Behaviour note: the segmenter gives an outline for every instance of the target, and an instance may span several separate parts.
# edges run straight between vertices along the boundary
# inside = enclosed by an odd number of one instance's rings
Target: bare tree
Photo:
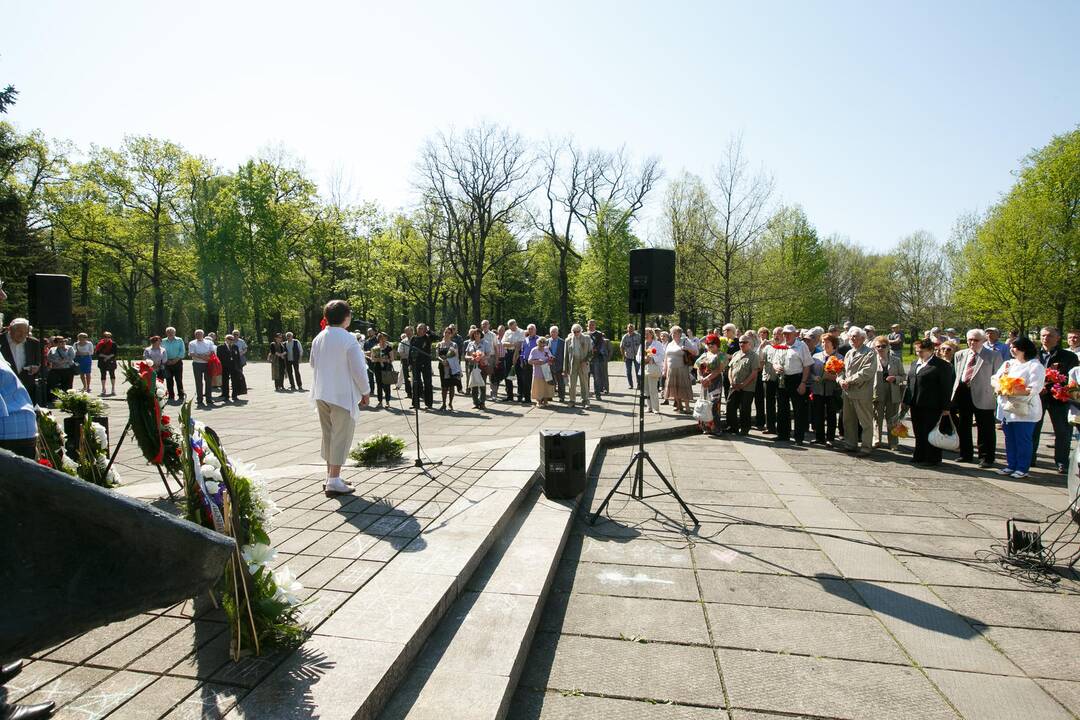
[[[735,293],[744,281],[737,272],[747,253],[767,227],[771,217],[770,202],[774,187],[774,180],[762,171],[751,176],[741,138],[732,138],[727,147],[724,158],[716,170],[715,177],[717,194],[712,202],[714,206],[707,229],[710,236],[709,250],[699,256],[719,279],[718,304],[725,322],[731,322],[744,305]]]
[[[561,327],[568,328],[570,324],[570,281],[568,267],[570,257],[580,260],[581,256],[573,240],[573,230],[587,200],[585,182],[590,170],[587,158],[571,139],[560,141],[549,141],[541,157],[543,197],[538,207],[531,213],[533,224],[555,248],[558,256],[559,319]]]
[[[617,212],[616,216],[609,216],[606,221],[613,227],[628,225],[644,205],[645,198],[662,176],[658,158],[650,157],[636,165],[623,146],[614,152],[595,150],[589,153],[582,177],[583,201],[574,212],[575,218],[585,229],[587,234],[593,234],[601,210],[606,208],[608,213]]]
[[[450,263],[471,301],[473,322],[480,323],[483,284],[485,277],[511,254],[523,251],[518,247],[510,247],[507,252],[489,256],[487,249],[488,237],[499,224],[509,225],[538,184],[530,176],[534,162],[526,144],[520,135],[502,127],[484,124],[458,134],[441,132],[424,146],[419,164],[422,192],[437,202],[445,217],[446,244]]]

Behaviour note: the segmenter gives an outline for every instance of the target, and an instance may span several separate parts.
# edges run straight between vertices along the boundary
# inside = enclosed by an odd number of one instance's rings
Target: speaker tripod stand
[[[701,524],[676,490],[653,460],[645,447],[644,435],[645,387],[646,376],[645,363],[647,349],[644,345],[644,330],[646,319],[644,298],[638,298],[638,307],[640,311],[640,330],[642,334],[642,342],[641,349],[642,359],[639,370],[639,407],[638,447],[627,466],[604,500],[588,521],[593,526],[614,495],[619,494],[641,501],[670,494],[676,500],[696,527]],[[667,488],[667,492],[660,492],[649,495],[644,495],[644,466],[646,461]],[[630,474],[632,470],[634,474],[631,482],[630,493],[619,492],[619,487]]]

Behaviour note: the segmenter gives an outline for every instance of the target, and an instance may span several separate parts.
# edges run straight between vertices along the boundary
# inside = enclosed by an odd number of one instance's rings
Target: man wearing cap
[[[987,327],[986,332],[987,339],[986,344],[987,348],[999,354],[1004,362],[1010,360],[1010,350],[1008,345],[1004,342],[1000,340],[1001,335],[1000,330],[995,327]]]
[[[867,324],[863,329],[866,334],[867,343],[871,343],[876,336],[876,328],[872,325]]]
[[[957,330],[951,327],[945,329],[945,340],[955,342],[953,343],[958,343]]]
[[[797,445],[802,446],[808,427],[808,403],[809,396],[808,377],[813,365],[812,357],[808,347],[798,336],[798,330],[794,325],[788,324],[782,328],[787,349],[776,357],[780,360],[779,377],[777,441],[789,441],[793,433]],[[794,422],[794,431],[792,434],[792,418]]]
[[[904,340],[904,335],[899,324],[892,324],[890,327],[890,332],[887,339],[891,351],[898,356],[902,356]]]

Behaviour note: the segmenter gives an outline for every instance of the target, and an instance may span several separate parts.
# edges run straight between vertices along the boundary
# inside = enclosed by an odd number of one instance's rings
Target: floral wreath
[[[190,400],[181,407],[181,423],[185,452],[181,453],[185,495],[186,519],[234,538],[236,549],[216,590],[216,595],[225,611],[230,625],[230,654],[235,661],[248,654],[261,655],[266,648],[291,648],[301,644],[304,632],[299,622],[300,594],[304,588],[287,567],[270,570],[277,555],[269,540],[272,518],[278,511],[266,481],[253,465],[231,460],[227,457],[215,432],[204,424],[191,418],[191,404]]]

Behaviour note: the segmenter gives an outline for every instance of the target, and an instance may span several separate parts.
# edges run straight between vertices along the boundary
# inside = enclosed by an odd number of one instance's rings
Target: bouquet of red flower
[[[477,351],[472,354],[471,358],[481,369],[486,368],[486,355],[481,351]]]
[[[1046,370],[1045,377],[1045,382],[1046,386],[1060,385],[1064,386],[1068,384],[1068,377],[1055,368],[1050,368]]]
[[[844,362],[839,357],[833,356],[828,358],[824,365],[824,371],[838,376],[844,370]]]
[[[1068,402],[1072,397],[1069,390],[1066,386],[1059,384],[1054,384],[1050,390],[1051,396],[1055,399],[1061,402]]]
[[[781,343],[777,344],[778,343],[773,343],[771,348],[778,350],[786,350],[790,347],[786,344]]]

